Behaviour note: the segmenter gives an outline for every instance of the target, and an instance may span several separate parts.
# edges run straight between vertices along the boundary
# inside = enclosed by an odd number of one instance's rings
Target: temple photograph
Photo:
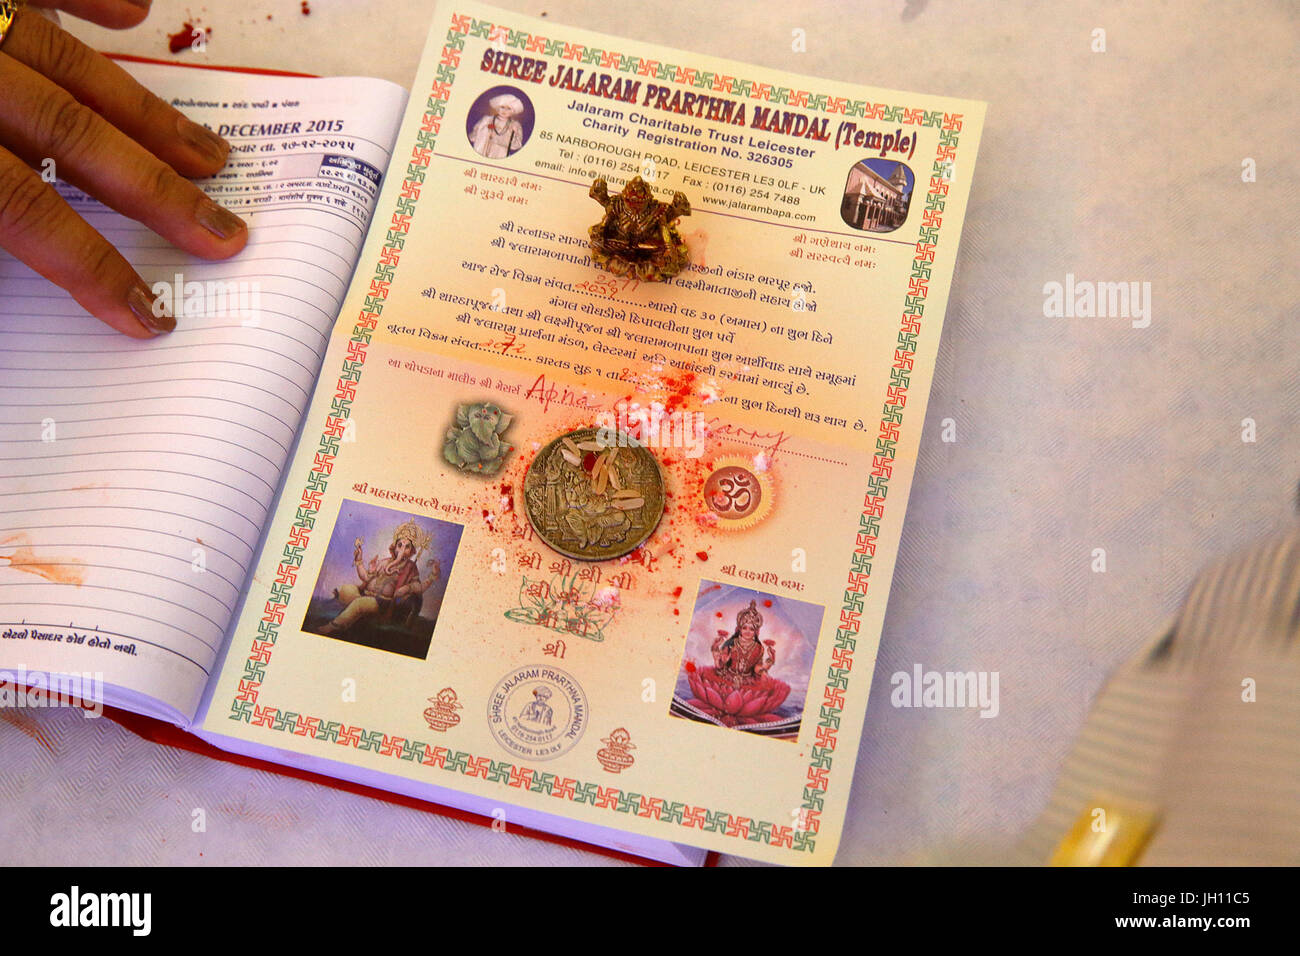
[[[891,232],[903,224],[907,217],[915,176],[904,163],[882,159],[867,159],[855,164],[849,171],[841,205],[841,215],[845,223],[856,229],[873,232]]]

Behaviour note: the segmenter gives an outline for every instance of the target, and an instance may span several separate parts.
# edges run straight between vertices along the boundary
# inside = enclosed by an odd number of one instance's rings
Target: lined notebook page
[[[195,119],[223,132],[234,147],[225,171],[202,185],[214,198],[250,222],[250,242],[238,258],[213,264],[187,256],[145,228],[100,206],[70,187],[59,187],[74,207],[123,252],[149,284],[168,282],[179,323],[175,332],[147,342],[128,339],[91,318],[68,295],[0,251],[0,669],[102,674],[113,702],[180,722],[192,718],[249,571],[363,241],[405,103],[406,91],[380,80],[266,77],[128,64],[140,80]]]

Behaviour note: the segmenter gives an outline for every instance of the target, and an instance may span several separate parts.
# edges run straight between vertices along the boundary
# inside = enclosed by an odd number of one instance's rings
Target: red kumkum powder
[[[177,33],[169,35],[169,49],[171,53],[177,54],[187,49],[191,49],[201,36],[205,38],[211,36],[212,31],[210,27],[203,31],[198,30],[192,23],[187,21]]]

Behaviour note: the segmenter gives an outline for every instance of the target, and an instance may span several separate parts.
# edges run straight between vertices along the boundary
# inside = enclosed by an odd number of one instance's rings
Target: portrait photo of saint
[[[427,655],[463,529],[462,525],[344,500],[302,627],[302,631],[422,659]]]
[[[531,102],[523,91],[513,87],[501,86],[487,90],[476,99],[469,111],[467,119],[467,134],[471,147],[481,156],[491,159],[504,159],[516,153],[525,146],[533,130],[534,116]]]
[[[799,734],[812,663],[816,650],[824,609],[820,606],[738,586],[705,580],[701,582],[670,709],[672,716],[780,739],[795,740]]]

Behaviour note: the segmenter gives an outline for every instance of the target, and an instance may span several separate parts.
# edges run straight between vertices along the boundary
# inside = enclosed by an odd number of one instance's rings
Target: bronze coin
[[[576,430],[553,440],[537,454],[523,481],[524,510],[537,535],[555,551],[577,560],[596,561],[619,558],[635,550],[653,533],[665,508],[664,480],[656,458],[645,446],[625,433],[591,427]]]

